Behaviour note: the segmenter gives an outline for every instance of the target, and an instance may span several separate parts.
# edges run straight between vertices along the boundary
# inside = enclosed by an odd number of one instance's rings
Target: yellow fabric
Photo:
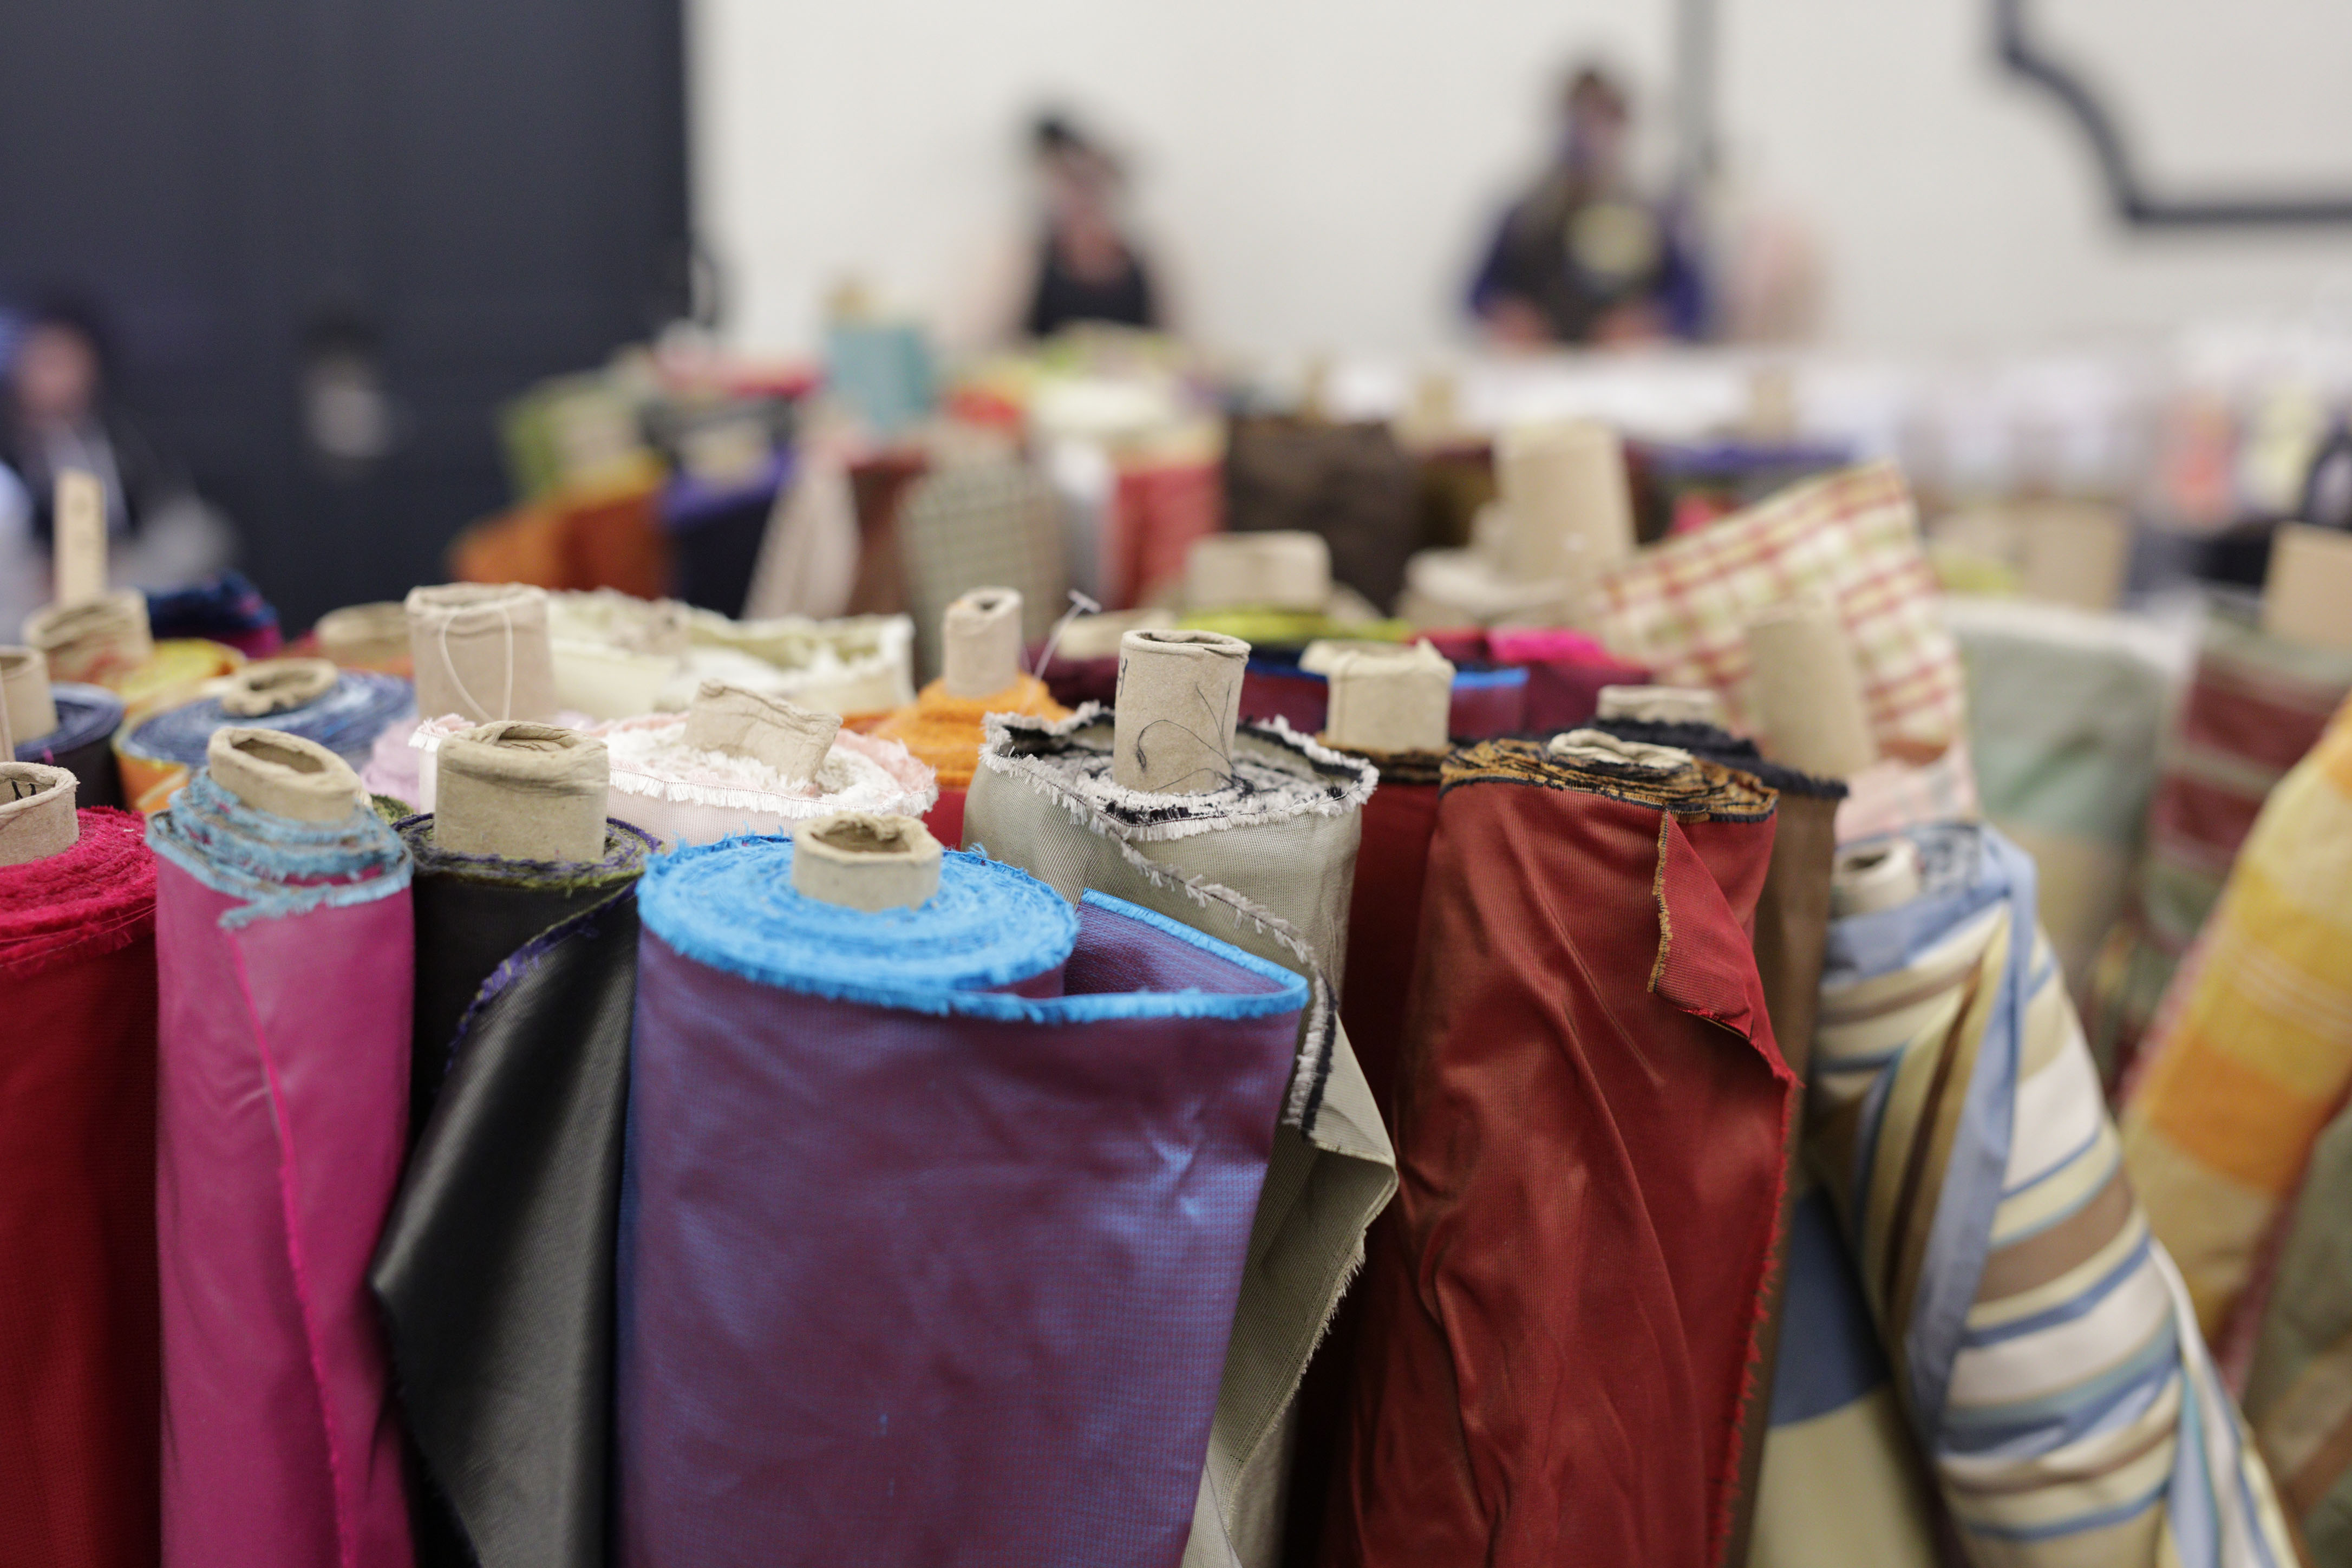
[[[971,784],[983,737],[983,719],[988,713],[1009,712],[1056,721],[1068,717],[1068,711],[1054,701],[1042,679],[1023,674],[1012,685],[984,699],[966,700],[949,695],[941,679],[926,684],[913,704],[894,711],[864,731],[878,737],[899,741],[919,760],[934,769],[941,790],[967,789]]]
[[[106,678],[103,683],[123,699],[128,713],[122,729],[127,731],[137,719],[164,707],[173,706],[205,682],[233,672],[246,662],[245,656],[234,647],[201,639],[167,639],[154,643],[149,658],[138,666]]]
[[[2263,1238],[2300,1182],[2315,1142],[2352,1086],[2352,704],[2345,705],[2313,751],[2273,790],[2239,856],[2224,892],[2162,1007],[2122,1122],[2126,1161],[2154,1226],[2188,1280],[2208,1335],[2217,1332],[2251,1274]]]

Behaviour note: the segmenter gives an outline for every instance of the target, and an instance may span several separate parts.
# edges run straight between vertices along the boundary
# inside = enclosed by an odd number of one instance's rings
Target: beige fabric
[[[1454,667],[1425,642],[1378,649],[1358,649],[1338,653],[1328,668],[1328,700],[1326,733],[1329,744],[1359,752],[1445,751]]]
[[[1186,1568],[1271,1568],[1279,1557],[1292,1438],[1291,1405],[1307,1363],[1362,1254],[1364,1231],[1395,1190],[1394,1153],[1333,1005],[1342,978],[1347,918],[1369,770],[1277,727],[1245,726],[1234,740],[1237,766],[1278,768],[1298,781],[1284,791],[1254,791],[1205,823],[1196,817],[1139,827],[1094,805],[1052,762],[1019,758],[1008,737],[1059,734],[1099,756],[1112,746],[1112,725],[1091,705],[1060,724],[996,716],[965,806],[965,842],[1027,869],[1073,900],[1088,888],[1138,903],[1309,977],[1318,999],[1302,1027],[1301,1058],[1261,1194],[1211,1437]]]
[[[1763,733],[1767,753],[1773,761],[1820,777],[1844,779],[1860,773],[1876,760],[1859,671],[1839,615],[1826,600],[1806,598],[1774,606],[1748,622],[1747,638],[1751,663],[1751,709]]]
[[[320,653],[338,664],[345,666],[376,666],[392,662],[413,653],[404,605],[393,602],[373,602],[336,609],[320,617],[313,628]]]
[[[153,649],[144,595],[135,590],[125,590],[76,605],[52,605],[27,617],[24,626],[25,642],[45,653],[51,679],[97,682],[109,673],[133,668],[151,658]]]
[[[1632,500],[1621,440],[1614,430],[1598,422],[1582,420],[1511,427],[1504,432],[1496,447],[1496,479],[1507,527],[1496,563],[1512,581],[1583,580],[1631,555],[1635,546]]]
[[[1249,644],[1214,632],[1172,629],[1130,631],[1120,641],[1113,775],[1123,788],[1150,793],[1201,794],[1222,786],[1231,775],[1230,757]]]
[[[868,912],[920,906],[938,892],[941,871],[941,847],[919,819],[865,813],[841,813],[800,823],[794,830],[793,888],[805,897]]]
[[[1167,608],[1148,607],[1130,610],[1082,616],[1068,621],[1060,632],[1055,649],[1057,658],[1078,661],[1117,657],[1123,637],[1129,631],[1173,627],[1176,615]]]
[[[51,694],[46,658],[37,649],[24,646],[0,647],[0,721],[11,739],[8,747],[0,750],[0,761],[13,754],[14,742],[45,736],[58,728],[58,720]]]
[[[428,719],[454,713],[479,723],[499,720],[551,721],[557,711],[546,592],[521,584],[454,584],[414,588],[405,599],[419,716]]]
[[[2318,648],[2352,650],[2352,535],[2296,522],[2281,526],[2274,537],[2263,602],[2263,630],[2280,640]]]
[[[1629,686],[1620,685],[1602,687],[1598,697],[1597,718],[1601,721],[1626,720],[1653,723],[1700,723],[1727,729],[1727,719],[1720,698],[1712,689],[1655,685]]]
[[[223,713],[233,718],[259,718],[305,705],[328,694],[339,678],[336,665],[325,658],[286,658],[267,660],[247,665],[226,678],[217,698]]]
[[[77,781],[69,771],[48,765],[0,761],[0,867],[22,865],[62,852],[78,842]]]
[[[317,823],[341,821],[369,797],[349,763],[314,741],[272,730],[232,726],[215,730],[208,740],[206,766],[214,780],[250,808],[297,821]]]
[[[548,862],[594,861],[604,850],[609,762],[603,740],[550,726],[502,720],[449,737],[437,748],[434,830],[435,844],[457,853]]]
[[[942,676],[949,695],[968,700],[990,697],[1011,687],[1025,671],[1022,668],[1024,599],[1017,590],[1001,587],[982,587],[961,595],[950,604],[941,619]]]
[[[1237,607],[1280,608],[1319,613],[1330,597],[1332,570],[1329,545],[1320,535],[1301,531],[1270,531],[1205,536],[1192,544],[1186,559],[1185,601],[1188,608],[1198,611]]]
[[[800,708],[783,698],[709,679],[701,684],[686,719],[682,739],[686,746],[751,758],[773,769],[782,782],[798,786],[814,778],[841,729],[840,716]]]

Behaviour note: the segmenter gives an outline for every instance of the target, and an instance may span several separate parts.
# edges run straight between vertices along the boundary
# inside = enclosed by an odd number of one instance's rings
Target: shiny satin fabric
[[[163,1331],[163,1562],[166,1568],[406,1568],[411,1552],[398,1435],[365,1268],[394,1193],[404,1139],[414,957],[408,858],[393,829],[364,806],[337,824],[306,825],[247,808],[205,773],[197,775],[149,826],[156,855],[160,1025],[156,1194]]]
[[[535,910],[550,918],[486,976],[449,1044],[450,1068],[404,1175],[368,1278],[386,1326],[403,1416],[417,1463],[417,1568],[598,1568],[608,1561],[614,1289],[624,1121],[639,933],[632,863],[563,893],[492,887],[478,896],[514,892],[515,913]],[[426,859],[419,870],[420,979],[436,943],[424,910],[437,873]]]
[[[147,1568],[157,1561],[158,1522],[154,1411],[158,1396],[154,1183],[155,1044],[155,868],[138,818],[115,810],[82,810],[77,844],[55,856],[0,869],[0,977],[8,1045],[0,1054],[0,1560],[58,1568]]]
[[[1363,1256],[1363,1233],[1394,1190],[1393,1155],[1371,1093],[1332,1003],[1340,991],[1362,807],[1376,779],[1372,768],[1275,725],[1243,724],[1234,736],[1233,784],[1199,795],[1157,795],[1120,790],[1109,777],[1110,717],[1088,707],[1061,724],[995,716],[967,805],[965,841],[1025,868],[1073,901],[1089,889],[1129,900],[1294,971],[1316,991],[1299,1034],[1298,1055],[1254,1232],[1185,1563],[1262,1568],[1279,1560],[1289,1507],[1296,1399],[1308,1363]]]
[[[945,857],[940,894],[923,907],[864,916],[793,892],[789,840],[743,839],[661,858],[646,879],[624,1199],[618,1404],[619,1561],[628,1568],[807,1563],[1171,1568],[1181,1556],[1259,1189],[1308,988],[1288,972],[1125,902],[1089,894],[1075,911],[1017,869],[962,853]]]
[[[604,855],[598,861],[575,863],[512,861],[449,852],[434,844],[431,816],[409,816],[396,826],[414,861],[412,899],[415,920],[415,986],[413,1023],[409,1123],[411,1140],[421,1138],[439,1089],[457,1054],[462,1023],[484,985],[518,951],[568,917],[604,903],[614,892],[635,880],[656,846],[649,834],[625,823],[608,819]]]
[[[111,742],[126,711],[121,698],[101,687],[58,681],[49,689],[59,723],[49,734],[16,741],[15,760],[64,767],[76,775],[78,807],[122,807],[126,803]]]
[[[1396,1092],[1400,1194],[1367,1258],[1358,1381],[1322,1544],[1325,1564],[1516,1567],[1571,1562],[1706,1568],[1718,1561],[1733,1519],[1741,1408],[1748,1398],[1776,1226],[1792,1077],[1777,1050],[1747,931],[1769,868],[1775,796],[1750,777],[1669,751],[1633,753],[1612,742],[1565,754],[1530,742],[1497,741],[1448,759],[1425,884],[1420,958]]]
[[[1952,825],[1912,830],[1889,852],[1915,855],[1921,872],[1916,897],[1832,923],[1808,1097],[1807,1153],[1832,1202],[1904,1404],[1968,1560],[1981,1568],[2284,1567],[2295,1560],[2272,1488],[2200,1337],[2188,1289],[2141,1210],[2051,944],[2035,924],[2033,862],[1990,828]]]
[[[1757,777],[1780,795],[1770,859],[1756,910],[1752,945],[1776,1043],[1796,1079],[1784,1150],[1784,1170],[1788,1173],[1759,1342],[1757,1376],[1763,1388],[1772,1388],[1783,1325],[1788,1250],[1801,1146],[1801,1083],[1810,1057],[1829,925],[1837,815],[1845,785],[1764,762],[1754,743],[1710,725],[1612,720],[1595,726],[1622,739],[1685,748],[1694,754]],[[1748,1560],[1770,1411],[1769,1400],[1752,1398],[1747,1402],[1741,1427],[1738,1493],[1722,1562],[1731,1568]]]

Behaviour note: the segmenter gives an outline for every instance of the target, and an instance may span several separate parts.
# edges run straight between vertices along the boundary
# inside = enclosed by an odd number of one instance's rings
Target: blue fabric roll
[[[121,807],[125,803],[110,742],[126,712],[121,698],[102,687],[76,683],[57,683],[49,689],[58,722],[48,734],[17,740],[15,748],[16,761],[60,766],[75,773],[79,782],[77,805]]]
[[[328,692],[312,702],[260,717],[247,718],[226,714],[216,699],[203,699],[157,714],[141,723],[123,742],[128,755],[202,769],[211,734],[226,726],[251,726],[293,734],[319,742],[357,766],[366,763],[376,736],[397,719],[415,710],[414,687],[407,680],[374,672],[345,670]]]

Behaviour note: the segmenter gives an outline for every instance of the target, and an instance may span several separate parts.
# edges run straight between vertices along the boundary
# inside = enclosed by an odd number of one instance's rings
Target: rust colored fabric
[[[670,591],[670,545],[656,509],[656,490],[635,486],[627,489],[548,498],[484,521],[467,530],[449,548],[449,564],[456,580],[494,583],[520,582],[554,590],[587,591],[608,587],[642,598],[660,598]]]
[[[1362,810],[1362,832],[1349,914],[1347,977],[1340,1013],[1384,1123],[1394,1125],[1393,1083],[1410,988],[1415,971],[1424,880],[1431,840],[1436,826],[1442,753],[1363,753],[1379,770],[1380,783]]]
[[[1023,674],[1009,687],[982,700],[958,699],[948,692],[943,679],[927,683],[913,704],[856,726],[864,732],[902,742],[918,760],[935,770],[940,786],[940,798],[924,818],[926,826],[944,847],[961,847],[965,798],[978,759],[987,713],[1007,712],[1060,721],[1069,712],[1055,701],[1043,679]]]
[[[1657,770],[1566,756],[1532,742],[1496,741],[1448,759],[1428,864],[1414,991],[1394,1090],[1399,1197],[1368,1247],[1360,1371],[1328,1518],[1321,1561],[1334,1568],[1546,1568],[1570,1563],[1711,1568],[1729,1533],[1743,1402],[1761,1395],[1750,1374],[1780,1195],[1792,1076],[1776,1047],[1748,935],[1773,846],[1775,795],[1752,777],[1696,760]]]

